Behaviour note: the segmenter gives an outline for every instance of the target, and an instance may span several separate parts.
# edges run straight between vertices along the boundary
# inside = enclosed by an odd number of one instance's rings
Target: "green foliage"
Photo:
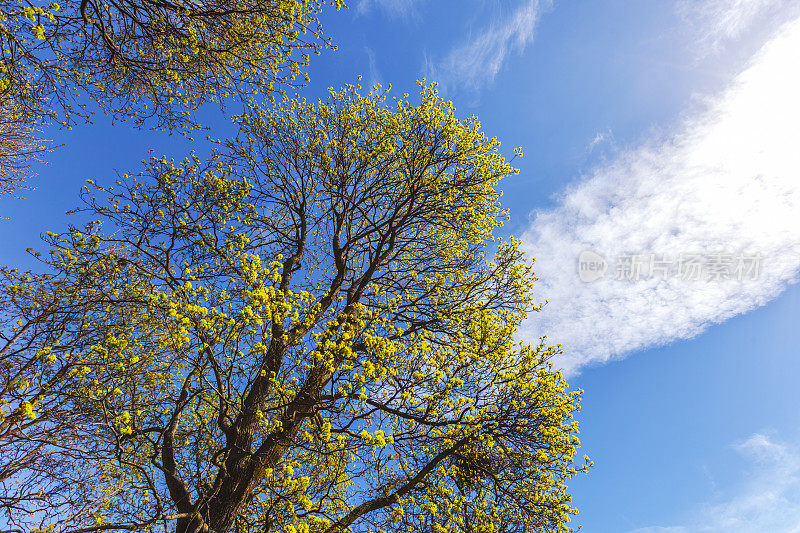
[[[532,268],[513,241],[503,242],[492,235],[508,216],[499,204],[498,181],[517,172],[498,152],[499,142],[484,135],[476,118],[461,120],[433,87],[422,87],[418,103],[348,86],[323,101],[286,100],[267,109],[255,105],[239,118],[241,135],[205,161],[193,156],[179,163],[155,157],[141,174],[124,176],[112,186],[85,188],[81,211],[97,223],[48,236],[54,288],[48,306],[80,301],[81,313],[53,321],[23,296],[41,281],[23,280],[8,284],[25,312],[38,318],[43,334],[7,338],[18,357],[37,361],[28,380],[40,383],[61,371],[58,388],[45,387],[39,399],[24,387],[5,400],[4,416],[18,427],[33,414],[59,427],[45,449],[71,462],[75,500],[51,513],[45,497],[24,504],[11,520],[64,531],[116,530],[197,532],[262,531],[303,532],[400,531],[445,533],[567,531],[573,513],[565,481],[587,466],[576,464],[578,391],[572,391],[548,362],[559,347],[518,343],[513,338],[526,313],[535,311]]]
[[[322,40],[318,14],[326,0],[173,0],[67,0],[60,4],[19,0],[0,0],[0,101],[14,101],[26,117],[57,116],[67,124],[75,116],[86,116],[84,104],[77,99],[84,94],[95,100],[105,112],[122,119],[133,118],[138,124],[153,116],[161,127],[196,126],[192,113],[204,102],[220,102],[227,97],[243,98],[254,93],[268,94],[304,81],[303,69],[311,55],[331,43]],[[338,9],[342,5],[340,0],[329,2]]]
[[[31,163],[39,160],[46,150],[42,142],[37,139],[38,131],[34,122],[30,119],[25,117],[13,103],[2,104],[0,99],[0,196],[15,194],[19,190],[29,188],[24,184],[31,176]]]

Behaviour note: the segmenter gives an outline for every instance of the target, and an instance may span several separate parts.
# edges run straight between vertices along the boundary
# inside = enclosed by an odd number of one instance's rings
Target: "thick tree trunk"
[[[175,533],[215,533],[209,528],[205,524],[203,520],[199,518],[182,518],[177,521],[175,529]]]
[[[257,450],[253,451],[253,442],[259,421],[255,413],[262,405],[268,393],[266,380],[261,379],[257,381],[243,403],[243,410],[227,434],[231,442],[231,449],[218,476],[222,476],[217,482],[218,490],[212,498],[201,502],[198,510],[205,520],[187,520],[179,525],[175,533],[229,533],[232,529],[237,515],[262,480],[265,468],[274,468],[291,444],[303,422],[314,414],[319,394],[333,374],[326,369],[319,367],[311,371],[304,385],[287,407],[281,419],[281,431],[269,435]],[[272,363],[271,368],[277,368],[285,355],[285,347],[273,345],[274,352],[270,353]],[[341,364],[341,356],[334,364]],[[353,312],[348,308],[345,312]]]

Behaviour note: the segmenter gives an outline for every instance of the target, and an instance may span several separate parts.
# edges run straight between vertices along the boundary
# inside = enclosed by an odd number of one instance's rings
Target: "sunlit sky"
[[[572,483],[578,525],[588,532],[800,532],[800,327],[800,151],[800,2],[785,0],[585,1],[479,0],[353,0],[346,11],[325,13],[324,26],[339,48],[314,58],[304,96],[315,97],[345,83],[392,84],[392,91],[415,93],[417,78],[438,82],[461,116],[478,115],[486,132],[501,139],[506,156],[520,145],[526,156],[514,162],[521,172],[501,185],[512,217],[502,234],[521,238],[526,251],[537,258],[538,296],[549,303],[525,324],[519,335],[532,340],[543,334],[564,345],[565,355],[557,361],[574,387],[585,390],[581,414],[583,452],[591,455],[596,467]],[[22,199],[0,199],[0,264],[35,267],[24,249],[39,246],[41,232],[63,229],[85,179],[112,181],[117,173],[136,169],[149,150],[181,159],[191,148],[206,152],[208,144],[119,125],[99,115],[92,125],[43,132],[57,146]],[[704,264],[758,259],[758,272],[738,279],[733,270],[719,279],[688,279],[678,271],[681,259],[691,255]],[[633,278],[619,266],[634,256],[671,265],[661,274]],[[592,282],[580,279],[578,256],[587,250],[605,262],[606,272]],[[216,138],[233,132],[226,118],[211,107],[203,113]]]

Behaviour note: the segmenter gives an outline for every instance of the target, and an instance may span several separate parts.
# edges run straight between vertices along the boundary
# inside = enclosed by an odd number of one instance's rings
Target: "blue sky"
[[[503,233],[519,237],[537,261],[540,298],[550,300],[543,313],[527,322],[520,335],[531,339],[545,332],[553,342],[563,342],[566,354],[558,363],[585,394],[581,415],[583,448],[596,462],[590,474],[572,483],[578,522],[587,532],[800,532],[800,361],[800,286],[800,119],[800,5],[780,0],[615,1],[352,0],[349,10],[325,16],[327,32],[340,48],[313,59],[306,96],[318,96],[363,74],[363,83],[392,84],[394,92],[415,92],[418,77],[437,82],[462,115],[477,114],[488,134],[499,137],[508,156],[521,145],[526,156],[516,162],[522,173],[503,184],[504,202],[513,216]],[[132,129],[98,116],[94,124],[44,134],[62,147],[52,153],[25,199],[0,201],[0,263],[33,266],[23,251],[44,231],[61,229],[85,179],[111,180],[116,173],[134,169],[150,150],[181,158],[191,146],[182,137]],[[760,259],[756,279],[684,280],[673,272],[638,280],[615,279],[622,257],[655,257],[675,263],[682,254]],[[587,284],[578,274],[578,256],[586,250],[598,255],[609,268],[602,278]],[[224,118],[210,108],[205,115],[217,138],[233,131]]]

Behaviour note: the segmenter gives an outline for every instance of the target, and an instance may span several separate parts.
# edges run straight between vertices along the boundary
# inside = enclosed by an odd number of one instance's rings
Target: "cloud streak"
[[[375,52],[369,47],[365,47],[365,52],[367,56],[368,60],[369,76],[369,86],[372,87],[380,84],[381,86],[383,83],[382,77],[377,65],[377,61]]]
[[[800,460],[800,452],[796,446],[778,442],[765,435],[756,433],[741,443],[734,445],[734,449],[751,462],[753,468],[747,473],[746,480],[736,492],[723,501],[707,503],[699,508],[688,524],[668,527],[658,526],[638,529],[630,533],[712,533],[747,532],[800,533]]]
[[[784,17],[793,13],[797,15],[800,10],[796,6],[792,7],[790,2],[786,0],[707,0],[699,2],[695,0],[683,0],[679,5],[679,11],[687,21],[697,28],[700,35],[696,46],[707,53],[715,53],[721,50],[726,44],[741,38],[753,29],[763,25],[764,20],[777,16]]]
[[[488,27],[476,36],[452,49],[440,61],[426,57],[425,68],[426,78],[439,82],[444,88],[462,87],[476,93],[493,82],[510,55],[522,52],[533,39],[536,25],[545,3],[535,0],[528,0],[508,17],[503,19],[495,18]]]
[[[371,12],[374,8],[378,8],[391,16],[404,17],[411,15],[419,3],[425,0],[360,0],[357,6],[357,13],[364,14]]]
[[[522,335],[532,341],[545,332],[552,341],[562,343],[567,353],[558,363],[570,374],[586,364],[602,363],[632,351],[692,337],[708,327],[767,303],[798,278],[800,271],[800,148],[800,18],[786,24],[751,60],[749,65],[705,111],[687,120],[672,138],[625,152],[611,162],[594,170],[583,182],[566,192],[555,209],[535,212],[522,240],[525,249],[537,258],[538,294],[551,302],[523,326]],[[759,278],[696,281],[671,274],[637,281],[616,280],[615,260],[631,254],[663,254],[674,260],[681,254],[695,253],[761,257]],[[585,249],[599,252],[611,265],[603,278],[584,284],[578,277],[578,257]]]

